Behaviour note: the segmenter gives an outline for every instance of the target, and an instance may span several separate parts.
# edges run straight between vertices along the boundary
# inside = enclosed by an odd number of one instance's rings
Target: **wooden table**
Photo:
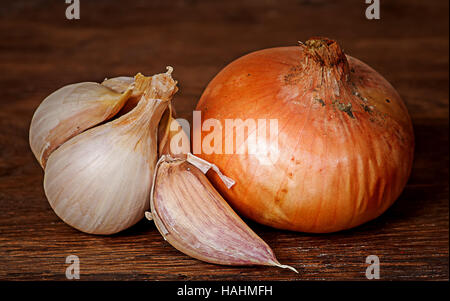
[[[367,255],[377,255],[381,263],[381,280],[448,280],[449,176],[448,70],[449,64],[448,1],[423,1],[417,0],[381,1],[381,20],[366,20],[364,1],[298,0],[294,1],[250,0],[204,2],[192,0],[160,1],[81,1],[81,20],[65,19],[65,1],[22,0],[2,3],[0,10],[0,102],[0,280],[65,280],[66,257],[71,254],[79,256],[82,280],[365,280],[366,260]],[[295,274],[287,270],[263,267],[230,267],[207,264],[190,258],[176,250],[163,240],[152,222],[143,221],[120,234],[105,237],[83,234],[64,224],[52,211],[45,197],[42,184],[43,172],[31,153],[28,142],[28,129],[33,112],[46,95],[66,84],[85,81],[101,81],[105,78],[121,75],[150,74],[161,72],[169,64],[175,68],[174,76],[180,81],[180,90],[175,99],[178,116],[190,119],[196,103],[209,80],[230,61],[248,52],[274,46],[293,45],[314,35],[324,35],[338,40],[348,53],[363,60],[380,72],[396,87],[408,106],[414,123],[417,146],[413,171],[407,187],[396,203],[380,218],[352,230],[326,235],[315,235],[275,230],[249,222],[250,226],[271,246],[281,262],[296,267],[300,273]]]

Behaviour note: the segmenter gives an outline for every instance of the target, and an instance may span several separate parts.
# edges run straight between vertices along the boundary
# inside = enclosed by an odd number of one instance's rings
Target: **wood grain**
[[[381,5],[381,20],[365,20],[365,1],[298,0],[274,1],[270,0],[206,1],[183,0],[169,1],[105,1],[81,1],[81,20],[65,20],[66,2],[41,0],[30,1],[20,0],[2,4],[0,12],[0,103],[0,280],[65,280],[66,256],[73,254],[80,257],[81,280],[365,280],[366,257],[372,254],[380,256],[382,280],[448,280],[449,196],[448,191],[449,137],[448,108],[448,1],[421,1],[417,0],[383,1]],[[190,120],[196,103],[209,80],[230,61],[248,52],[274,46],[292,45],[313,35],[324,35],[338,40],[349,54],[366,62],[386,77],[404,98],[413,119],[417,144],[413,172],[405,191],[391,209],[379,218],[355,229],[334,234],[316,235],[275,230],[249,222],[250,226],[270,245],[281,262],[296,267],[300,273],[295,274],[287,270],[263,267],[226,267],[203,263],[180,253],[163,240],[151,222],[143,221],[120,234],[106,237],[83,234],[64,224],[51,210],[42,189],[43,172],[31,153],[28,143],[28,130],[33,112],[45,96],[64,85],[84,81],[98,81],[118,75],[151,74],[164,71],[167,64],[175,67],[174,76],[180,81],[180,90],[175,99],[178,116]]]

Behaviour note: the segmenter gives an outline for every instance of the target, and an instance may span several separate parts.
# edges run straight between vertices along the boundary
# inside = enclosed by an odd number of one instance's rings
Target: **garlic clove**
[[[172,68],[166,73],[157,75],[150,78],[137,74],[136,79],[136,87],[143,90],[143,94],[137,106],[129,113],[119,118],[86,131],[69,140],[58,148],[49,156],[45,172],[44,183],[44,189],[48,200],[55,213],[66,223],[83,232],[95,234],[113,234],[132,226],[144,216],[144,212],[148,208],[152,179],[157,158],[157,128],[161,117],[176,90],[176,83],[171,76]]]
[[[164,154],[169,154],[173,157],[181,157],[185,158],[188,153],[190,153],[190,142],[189,137],[180,124],[173,116],[173,108],[171,104],[169,104],[169,107],[162,116],[158,130],[158,152],[160,156]]]
[[[231,208],[210,183],[204,174],[196,167],[183,159],[173,158],[169,155],[163,155],[158,162],[151,198],[151,213],[146,214],[147,218],[153,219],[159,231],[170,244],[180,251],[194,258],[210,263],[226,265],[265,265],[291,269],[297,272],[294,268],[280,264],[275,257],[270,247],[247,226],[243,221]]]
[[[29,135],[29,141],[33,153],[43,168],[45,168],[48,156],[57,148],[66,141],[87,129],[99,124],[115,115],[123,106],[131,94],[131,90],[126,90],[122,93],[118,93],[106,87],[94,82],[85,82],[65,86],[59,89],[44,99],[34,114],[31,123]]]

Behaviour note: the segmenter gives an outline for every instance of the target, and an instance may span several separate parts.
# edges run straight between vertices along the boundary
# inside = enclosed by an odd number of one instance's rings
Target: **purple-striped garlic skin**
[[[211,184],[205,175],[196,167],[183,159],[176,159],[164,156],[158,161],[151,202],[152,217],[158,229],[166,240],[178,250],[194,258],[210,263],[226,265],[263,265],[294,269],[280,264],[269,246],[256,234],[246,224],[232,209]]]

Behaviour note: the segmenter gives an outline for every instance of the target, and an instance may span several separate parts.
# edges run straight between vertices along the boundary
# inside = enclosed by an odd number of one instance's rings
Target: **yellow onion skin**
[[[218,73],[205,89],[196,109],[202,112],[202,121],[211,118],[219,120],[223,126],[226,119],[278,119],[278,159],[267,162],[267,157],[246,153],[237,155],[236,151],[240,146],[235,146],[233,154],[196,154],[200,157],[218,166],[228,176],[234,179],[236,184],[228,190],[214,174],[209,175],[212,182],[233,208],[243,215],[259,223],[281,229],[314,233],[327,233],[353,228],[377,217],[387,210],[399,196],[407,183],[412,167],[414,148],[414,137],[412,123],[406,107],[398,93],[381,75],[360,60],[344,54],[338,44],[330,39],[316,37],[299,46],[274,48],[257,51],[235,60]],[[257,141],[269,146],[273,143],[267,133],[265,140]],[[226,135],[222,132],[222,145],[225,150]]]

